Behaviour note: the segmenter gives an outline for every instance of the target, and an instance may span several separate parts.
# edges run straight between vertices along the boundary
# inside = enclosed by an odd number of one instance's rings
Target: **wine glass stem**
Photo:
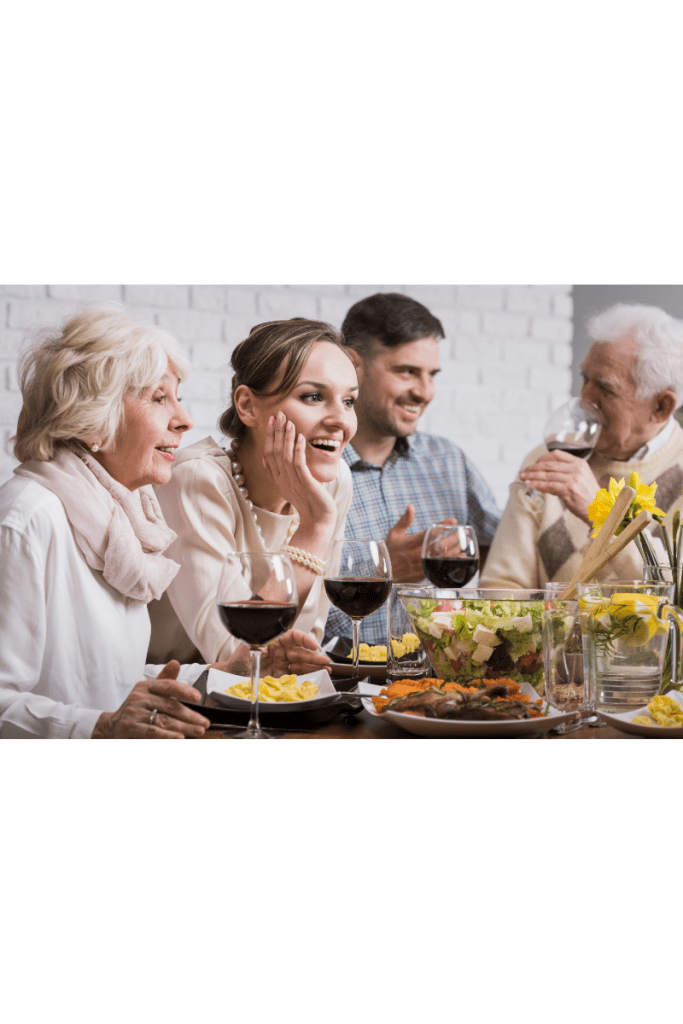
[[[250,719],[247,728],[248,733],[254,735],[258,735],[261,731],[259,720],[258,691],[259,687],[261,648],[250,648],[251,690],[251,694]]]
[[[352,619],[352,641],[354,653],[354,676],[359,676],[359,658],[360,636],[361,619]]]

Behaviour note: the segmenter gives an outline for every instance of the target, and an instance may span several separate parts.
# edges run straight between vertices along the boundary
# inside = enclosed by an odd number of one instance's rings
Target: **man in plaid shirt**
[[[378,293],[352,305],[341,327],[359,376],[360,394],[356,406],[358,430],[352,442],[342,452],[353,476],[353,497],[347,520],[346,537],[385,538],[391,557],[394,583],[423,582],[420,554],[425,529],[432,523],[457,521],[475,526],[483,562],[501,516],[491,491],[480,473],[460,449],[444,438],[416,432],[418,420],[434,396],[434,381],[439,369],[439,339],[445,336],[441,323],[424,305],[399,293]],[[370,644],[386,643],[386,610],[385,606],[362,621],[362,640]],[[351,620],[333,606],[328,616],[325,639],[351,636]]]

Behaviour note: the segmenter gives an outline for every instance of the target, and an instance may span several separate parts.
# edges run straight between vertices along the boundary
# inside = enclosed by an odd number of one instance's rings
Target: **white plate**
[[[624,732],[641,737],[664,738],[683,738],[683,727],[667,727],[655,725],[644,725],[633,723],[632,719],[640,715],[648,715],[647,705],[638,709],[619,714],[611,714],[598,710],[597,714],[608,724]],[[671,691],[666,695],[673,697],[679,704],[683,705],[683,694],[677,691]]]
[[[310,681],[318,686],[319,694],[306,700],[290,702],[273,702],[259,701],[259,711],[271,713],[302,712],[332,703],[338,698],[339,692],[334,686],[328,671],[323,670],[297,677],[298,682]],[[210,669],[207,684],[207,691],[217,703],[224,707],[243,712],[249,710],[250,700],[227,694],[225,690],[236,684],[244,683],[246,676],[228,674],[216,669]]]
[[[451,719],[433,719],[390,710],[378,714],[371,700],[363,700],[363,706],[369,713],[385,719],[415,735],[426,737],[459,737],[466,738],[505,737],[510,738],[547,732],[574,717],[574,712],[562,713],[551,707],[545,717],[520,720],[486,722]],[[381,687],[361,682],[358,690],[364,694],[379,695]],[[528,683],[521,683],[520,688],[522,693],[537,699],[537,694]]]

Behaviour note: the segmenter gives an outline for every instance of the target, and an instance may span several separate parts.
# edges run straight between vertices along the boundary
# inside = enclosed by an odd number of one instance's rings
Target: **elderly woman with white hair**
[[[178,662],[144,672],[150,630],[147,602],[161,595],[180,567],[162,554],[175,536],[164,521],[152,485],[164,484],[170,477],[180,439],[193,422],[179,402],[177,390],[190,368],[172,337],[157,327],[143,326],[118,309],[94,308],[75,314],[61,329],[40,329],[19,362],[19,383],[24,397],[13,448],[21,464],[0,490],[0,733],[2,737],[186,738],[203,736],[209,720],[180,703],[200,698],[189,682],[178,679]],[[185,680],[197,677],[204,666],[184,666]]]
[[[683,431],[672,415],[683,400],[683,323],[656,307],[619,304],[590,319],[587,329],[593,343],[581,367],[583,381],[582,398],[599,409],[604,424],[595,450],[586,461],[563,451],[549,451],[541,444],[525,458],[518,480],[511,484],[509,499],[491,547],[481,581],[481,586],[535,588],[572,578],[591,540],[587,508],[600,488],[607,488],[610,477],[628,482],[631,473],[637,473],[645,485],[657,484],[656,505],[666,513],[670,524],[674,510],[683,508]],[[642,561],[634,544],[630,544],[600,572],[598,579],[642,578]],[[667,562],[660,527],[648,528],[655,551]],[[542,503],[528,501],[527,487],[544,494]]]

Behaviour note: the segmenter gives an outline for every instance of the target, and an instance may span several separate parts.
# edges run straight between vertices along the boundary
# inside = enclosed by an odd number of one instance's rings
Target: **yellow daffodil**
[[[640,475],[636,472],[632,472],[629,478],[629,486],[636,490],[636,494],[631,503],[630,509],[633,513],[633,517],[643,510],[649,511],[654,516],[660,516],[664,517],[667,513],[655,506],[655,493],[657,489],[657,482],[650,485],[646,485],[641,482]]]
[[[658,484],[646,485],[642,484],[639,474],[634,472],[630,476],[628,485],[637,491],[620,525],[614,533],[619,534],[626,524],[633,519],[643,510],[647,510],[654,516],[664,517],[666,513],[655,505],[654,495]],[[618,482],[610,478],[608,489],[599,489],[594,500],[587,508],[589,518],[594,528],[592,534],[593,539],[598,535],[625,483],[623,478]]]
[[[610,477],[608,490],[603,488],[599,489],[594,500],[587,508],[589,518],[594,527],[592,537],[597,537],[609,514],[615,502],[618,495],[623,488],[625,482],[623,478],[617,483],[614,479]]]

